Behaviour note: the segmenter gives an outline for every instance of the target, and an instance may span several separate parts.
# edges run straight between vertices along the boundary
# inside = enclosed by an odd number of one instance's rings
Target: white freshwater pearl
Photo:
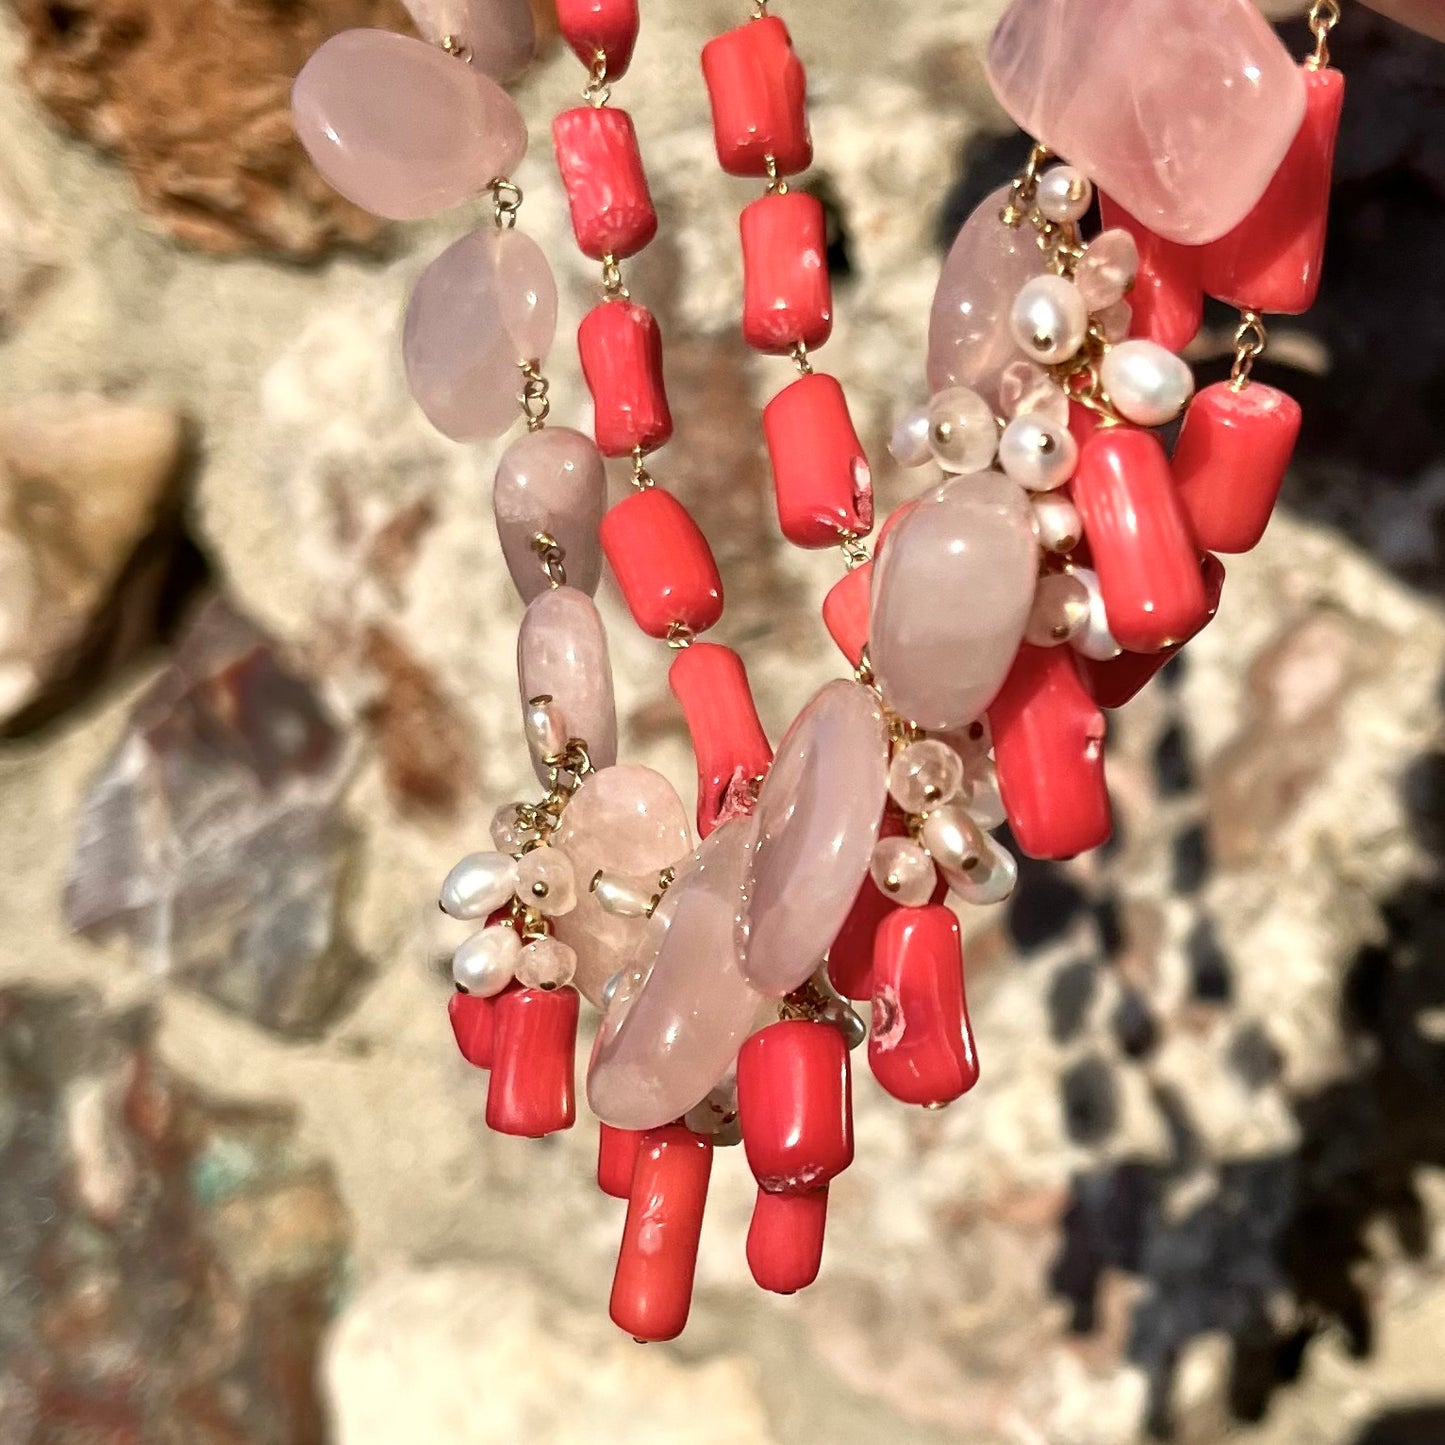
[[[952,892],[963,901],[975,905],[998,903],[1007,899],[1014,892],[1018,876],[1017,860],[993,838],[985,839],[984,852],[976,866],[968,870],[941,870]]]
[[[1077,352],[1088,331],[1088,312],[1084,300],[1074,285],[1063,277],[1047,274],[1030,279],[1019,291],[1010,312],[1010,324],[1016,342],[1031,360],[1048,366],[1066,360]]]
[[[922,842],[938,867],[947,871],[966,871],[977,865],[985,847],[983,833],[961,803],[951,803],[929,813],[922,827]]]
[[[1082,536],[1082,523],[1074,504],[1065,496],[1056,492],[1038,494],[1031,502],[1034,530],[1040,546],[1052,553],[1067,553],[1077,546]]]
[[[1143,426],[1160,426],[1172,421],[1180,415],[1194,391],[1194,379],[1190,368],[1181,358],[1153,341],[1134,338],[1112,346],[1103,358],[1100,371],[1102,385],[1115,409],[1128,420]]]
[[[899,465],[906,468],[915,468],[926,464],[933,458],[929,443],[930,424],[928,406],[917,406],[899,420],[892,432],[889,443],[890,454]]]
[[[628,918],[643,918],[648,916],[659,890],[658,880],[627,877],[599,872],[590,881],[589,890],[596,898],[601,908],[612,916]]]
[[[1091,610],[1090,594],[1081,580],[1067,573],[1045,575],[1039,579],[1025,635],[1026,641],[1037,646],[1056,646],[1074,637],[1088,622]]]
[[[508,901],[515,890],[517,879],[517,862],[501,853],[480,852],[468,855],[459,861],[447,875],[441,887],[439,900],[442,910],[452,917],[463,920],[485,917]]]
[[[1051,491],[1069,480],[1077,466],[1079,447],[1068,427],[1039,414],[1030,413],[1016,416],[1004,430],[999,447],[999,461],[1004,471],[1016,482],[1030,491],[1041,492]]]
[[[577,955],[570,946],[549,936],[533,940],[522,947],[515,971],[516,980],[526,988],[555,989],[570,984],[576,972]]]
[[[559,707],[549,694],[528,699],[524,707],[524,731],[530,752],[535,762],[544,765],[555,763],[565,755],[569,735],[566,721]]]
[[[454,952],[452,962],[453,979],[457,985],[469,993],[481,997],[491,997],[501,992],[513,980],[523,948],[515,930],[502,924],[485,928],[467,939]]]
[[[992,758],[984,758],[972,771],[966,793],[965,803],[969,814],[978,827],[986,831],[999,827],[1007,818],[998,784],[996,766]]]
[[[990,406],[977,392],[965,387],[953,387],[937,394],[931,401],[928,414],[930,448],[932,455],[946,472],[957,474],[975,473],[988,469],[992,463],[998,446],[998,425]]]
[[[1070,223],[1080,220],[1088,211],[1093,199],[1093,185],[1085,175],[1072,166],[1059,165],[1049,169],[1038,180],[1036,194],[1036,206],[1045,219],[1058,223]]]
[[[870,875],[877,888],[888,898],[902,906],[919,907],[928,903],[936,887],[937,875],[933,861],[923,849],[906,837],[887,837],[879,840],[874,848],[870,863]]]
[[[1111,633],[1098,576],[1093,569],[1075,566],[1068,569],[1069,574],[1083,584],[1089,596],[1089,616],[1083,627],[1071,637],[1070,643],[1080,654],[1094,660],[1105,661],[1118,656],[1122,649]]]
[[[517,897],[526,906],[547,917],[555,917],[569,912],[576,906],[577,896],[575,874],[569,859],[558,848],[543,846],[525,854],[517,866]]]
[[[909,744],[894,756],[889,767],[889,793],[905,813],[920,813],[949,801],[961,791],[964,781],[963,761],[955,750],[937,739],[923,739]]]

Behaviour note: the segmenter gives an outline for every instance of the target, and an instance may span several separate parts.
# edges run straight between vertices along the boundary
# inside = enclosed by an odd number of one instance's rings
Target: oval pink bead
[[[594,768],[609,768],[616,760],[616,716],[607,640],[601,618],[590,596],[570,586],[540,592],[528,605],[519,631],[517,649],[520,700],[524,710],[530,698],[547,695],[553,698],[565,722],[570,737],[585,740]],[[534,762],[538,778],[545,781],[546,769]]]
[[[526,129],[516,105],[493,79],[435,46],[409,36],[373,29],[352,29],[333,36],[313,53],[293,83],[291,102],[296,133],[320,173],[335,190],[361,208],[387,219],[410,220],[431,216],[486,192],[492,179],[509,175],[526,153]]]
[[[408,305],[403,332],[403,357],[410,390],[429,421],[447,436],[462,443],[497,437],[519,419],[520,363],[545,360],[555,334],[558,295],[551,270],[538,244],[520,232],[489,227],[466,235],[447,248],[421,273]]]
[[[509,573],[523,601],[529,601],[550,586],[534,541],[540,534],[552,537],[562,550],[567,585],[593,596],[601,575],[601,552],[596,532],[606,504],[606,480],[603,459],[591,439],[570,428],[549,426],[523,435],[508,446],[499,463],[494,482],[493,513]]]
[[[618,1128],[649,1129],[679,1118],[708,1095],[734,1061],[762,1006],[762,997],[744,978],[739,967],[737,927],[746,867],[757,828],[752,819],[740,818],[721,825],[683,867],[651,920],[633,968],[624,976],[600,1025],[588,1070],[586,1098],[599,1119]]]
[[[578,887],[577,908],[552,920],[556,937],[576,950],[578,961],[574,984],[589,1000],[600,1007],[603,989],[610,978],[632,961],[648,928],[647,919],[621,917],[604,910],[588,886],[597,872],[648,879],[687,856],[692,845],[686,810],[671,782],[650,768],[628,764],[604,768],[588,777],[569,801],[552,843],[566,854],[574,869]]]
[[[1010,197],[1009,187],[1002,187],[986,197],[965,222],[946,258],[932,304],[929,324],[927,374],[933,394],[954,386],[971,387],[997,408],[999,380],[1004,368],[1020,357],[1008,324],[1009,310],[1023,283],[1044,271],[1044,261],[1031,226],[1008,227],[999,218]]]
[[[1199,245],[1224,235],[1246,216],[1264,192],[1294,140],[1305,112],[1304,86],[1298,67],[1251,0],[1217,0],[1207,6],[1182,6],[1175,0],[1112,0],[1106,11],[1079,0],[1013,0],[994,32],[986,61],[996,98],[1019,126],[1081,170],[1150,228],[1169,239]]]
[[[535,57],[536,31],[530,0],[402,0],[421,34],[436,46],[449,39],[469,52],[473,66],[503,84],[519,77]]]
[[[875,563],[869,649],[874,671],[889,705],[921,727],[934,730],[957,728],[979,717],[1000,688],[1022,640],[1034,592],[1038,557],[1026,494],[1002,473],[988,472],[954,479],[921,498],[892,530]]]
[[[857,683],[841,680],[826,684],[804,708],[780,743],[752,816],[759,830],[747,880],[747,912],[740,925],[743,973],[761,993],[779,998],[805,982],[848,917],[876,843],[887,790],[888,732],[874,693]]]

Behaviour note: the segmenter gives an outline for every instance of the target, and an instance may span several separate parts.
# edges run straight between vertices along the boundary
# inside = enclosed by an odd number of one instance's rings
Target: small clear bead
[[[640,918],[648,915],[658,892],[658,880],[654,877],[650,879],[630,877],[599,872],[589,883],[589,890],[596,898],[601,908],[608,913],[619,917]]]
[[[1060,165],[1049,168],[1037,181],[1036,204],[1041,215],[1047,220],[1057,223],[1071,223],[1080,220],[1088,211],[1093,199],[1093,185],[1085,175],[1072,166]]]
[[[1089,598],[1089,613],[1087,621],[1070,639],[1070,643],[1080,654],[1093,660],[1108,660],[1119,655],[1122,649],[1111,633],[1101,588],[1097,574],[1093,569],[1074,566],[1067,571],[1086,588]]]
[[[490,827],[490,834],[494,847],[501,852],[509,854],[518,852],[532,835],[531,831],[522,827],[518,820],[518,803],[507,803],[498,808],[493,816]]]
[[[993,904],[1005,901],[1013,892],[1017,884],[1018,868],[1015,857],[992,838],[985,840],[985,851],[977,866],[967,871],[942,870],[951,891],[963,901],[973,905]]]
[[[932,454],[945,471],[956,474],[976,473],[987,469],[993,461],[998,445],[998,424],[989,405],[977,392],[965,387],[954,387],[938,393],[929,406],[929,443]]]
[[[513,979],[523,950],[515,929],[502,925],[494,925],[480,931],[464,941],[453,953],[452,968],[454,982],[468,993],[481,997],[492,997],[501,992]]]
[[[1055,492],[1038,494],[1033,499],[1031,505],[1035,533],[1041,546],[1047,551],[1057,554],[1069,553],[1077,546],[1082,536],[1082,522],[1074,505],[1065,495]]]
[[[1025,632],[1025,640],[1035,646],[1049,647],[1062,644],[1077,634],[1088,622],[1090,615],[1090,596],[1085,586],[1077,577],[1064,573],[1046,574],[1039,579]]]
[[[998,783],[996,766],[992,758],[984,758],[977,766],[970,769],[969,782],[965,797],[968,812],[977,826],[987,832],[1002,825],[1007,817]]]
[[[1001,374],[999,386],[1000,406],[1003,415],[1010,419],[1028,413],[1038,414],[1065,428],[1069,419],[1069,399],[1063,390],[1044,369],[1029,361],[1017,361],[1009,364]]]
[[[566,855],[555,847],[543,846],[526,853],[518,864],[516,895],[521,903],[546,917],[555,917],[569,912],[576,906],[577,894],[574,870]]]
[[[877,888],[892,901],[907,907],[919,907],[928,903],[936,887],[937,877],[934,862],[923,849],[906,837],[881,838],[874,848],[870,865],[870,875]]]
[[[919,814],[950,800],[960,792],[964,781],[964,764],[956,751],[944,742],[931,738],[909,743],[893,757],[889,771],[889,792],[905,813]]]
[[[560,709],[551,697],[546,695],[529,699],[524,708],[524,729],[531,754],[538,763],[549,764],[562,758],[566,753],[568,734],[566,721]]]
[[[1013,480],[1030,491],[1045,492],[1056,489],[1071,479],[1077,464],[1080,449],[1068,427],[1038,414],[1023,414],[1014,418],[1005,429],[999,447],[1000,466]]]
[[[899,465],[906,468],[915,468],[927,464],[932,458],[929,438],[930,430],[929,407],[919,406],[909,411],[895,426],[889,442],[889,453]]]
[[[967,871],[976,865],[985,847],[983,833],[963,805],[956,801],[929,813],[922,827],[922,842],[937,866],[943,870]]]
[[[1121,301],[1135,285],[1140,262],[1138,248],[1133,236],[1126,230],[1115,228],[1103,232],[1087,246],[1075,269],[1074,280],[1090,314],[1097,314]]]
[[[517,864],[512,858],[498,852],[480,852],[467,855],[454,866],[443,881],[439,897],[440,907],[451,917],[463,920],[471,920],[487,916],[509,900],[516,886]]]
[[[1020,290],[1010,311],[1010,323],[1015,340],[1028,358],[1040,364],[1053,365],[1067,360],[1078,351],[1086,336],[1088,325],[1088,310],[1076,286],[1063,277],[1046,274],[1030,279]]]
[[[1105,341],[1112,346],[1120,343],[1128,339],[1133,319],[1133,309],[1129,302],[1120,300],[1096,313],[1094,317],[1094,321]]]
[[[522,947],[516,969],[516,978],[524,987],[549,990],[563,987],[571,983],[577,968],[577,955],[570,946],[552,937],[544,937],[533,940]]]

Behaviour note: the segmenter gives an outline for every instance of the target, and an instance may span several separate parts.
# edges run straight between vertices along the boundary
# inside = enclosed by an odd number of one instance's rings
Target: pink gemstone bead
[[[813,155],[806,114],[806,77],[783,21],[773,15],[741,25],[709,41],[702,50],[702,65],[712,111],[716,149],[722,168],[731,175],[765,176],[769,157],[782,177],[807,169]]]
[[[1199,275],[1200,249],[1164,239],[1149,229],[1101,191],[1098,198],[1104,227],[1123,229],[1133,236],[1140,258],[1134,286],[1127,299],[1132,311],[1130,336],[1152,340],[1169,350],[1179,352],[1198,333],[1203,319],[1204,295]]]
[[[1242,220],[1260,199],[1294,139],[1304,115],[1304,89],[1298,68],[1251,0],[1218,0],[1204,8],[1181,7],[1176,0],[1113,0],[1106,15],[1076,0],[1013,0],[993,33],[986,64],[995,95],[1020,127],[1076,166],[1161,236],[1197,245],[1217,239]]]
[[[470,64],[502,84],[519,78],[533,59],[536,47],[535,23],[529,0],[403,0],[421,35],[436,46],[449,38],[470,53]]]
[[[822,614],[828,633],[853,668],[859,666],[868,635],[873,563],[867,561],[846,574],[828,590],[822,605]]]
[[[1008,323],[1010,308],[1022,285],[1046,269],[1030,226],[1008,227],[998,218],[1011,197],[1009,187],[1002,187],[985,198],[965,222],[946,257],[933,302],[929,320],[927,373],[930,390],[935,393],[960,385],[977,390],[992,405],[997,406],[1001,374],[1020,355]]]
[[[582,369],[594,403],[594,434],[599,449],[607,456],[626,456],[638,448],[647,453],[663,445],[672,434],[673,425],[665,389],[660,329],[651,311],[624,299],[612,299],[593,307],[579,324],[577,340]]]
[[[545,360],[556,330],[557,291],[550,267],[537,244],[521,232],[488,226],[454,242],[423,271],[408,303],[403,336],[403,356],[409,386],[419,406],[437,429],[458,442],[476,442],[500,435],[518,419],[519,363]]]
[[[790,190],[784,193],[768,193],[744,207],[739,218],[744,268],[743,337],[749,346],[764,353],[786,354],[798,343],[815,350],[828,340],[832,326],[831,283],[827,267],[826,223],[821,201],[806,192]]]
[[[849,680],[828,682],[805,707],[780,743],[753,816],[759,830],[747,886],[748,910],[742,929],[744,975],[761,993],[780,998],[802,984],[814,970],[849,913],[869,864],[887,794],[888,733],[878,702],[870,690]]]
[[[556,11],[560,31],[584,66],[590,67],[599,51],[606,56],[606,76],[609,81],[619,79],[629,66],[639,29],[639,13],[637,0],[557,0]]]
[[[424,41],[387,31],[357,28],[336,34],[315,51],[295,79],[291,100],[296,133],[322,176],[347,199],[373,214],[395,220],[412,220],[436,214],[484,193],[494,177],[509,175],[526,153],[526,130],[517,107],[492,78]]]
[[[612,106],[596,107],[586,105],[559,113],[553,123],[554,151],[567,194],[574,233],[580,250],[593,260],[628,258],[641,250],[656,236],[657,218],[647,182],[633,122],[628,112]]]
[[[772,469],[780,529],[793,544],[814,549],[837,545],[842,534],[865,537],[874,525],[871,471],[851,419],[843,389],[836,379],[820,372],[800,377],[777,394],[763,410],[763,428]]]

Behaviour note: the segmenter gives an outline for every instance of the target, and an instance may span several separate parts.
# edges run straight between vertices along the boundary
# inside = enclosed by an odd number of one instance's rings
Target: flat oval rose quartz
[[[1301,72],[1252,0],[1214,0],[1208,5],[1182,5],[1175,0],[1049,0],[1013,0],[994,31],[986,61],[995,96],[1018,125],[1085,173],[1143,223],[1168,239],[1196,245],[1216,240],[1237,225],[1259,201],[1289,149],[1305,115],[1305,92]]]
[[[743,973],[760,992],[777,998],[787,994],[809,978],[848,916],[868,868],[887,793],[888,733],[878,701],[868,688],[843,679],[825,685],[804,708],[779,745],[753,815],[759,833],[747,880],[747,910],[740,922]]]
[[[587,885],[600,869],[611,875],[650,878],[689,855],[691,840],[685,807],[669,780],[648,767],[628,764],[604,768],[588,777],[569,801],[552,841],[571,861],[578,884],[577,907],[552,921],[556,937],[573,948],[579,957],[574,984],[593,1004],[601,1006],[602,991],[609,979],[631,961],[648,929],[647,919],[622,917],[605,911]]]
[[[650,1129],[679,1118],[706,1096],[732,1065],[762,1006],[762,997],[741,974],[738,956],[738,918],[747,863],[753,849],[756,824],[741,817],[720,826],[682,868],[649,923],[634,966],[620,982],[598,1030],[588,1070],[586,1098],[599,1119],[617,1128]]]
[[[536,46],[536,27],[529,0],[403,0],[420,34],[436,46],[449,39],[470,53],[472,65],[502,84],[520,77],[534,57]]]
[[[340,194],[370,213],[393,220],[413,220],[436,214],[485,193],[494,177],[509,175],[526,153],[526,130],[517,106],[493,79],[437,47],[409,36],[376,29],[351,29],[331,37],[313,53],[296,78],[290,99],[296,133],[321,175]]]
[[[953,479],[921,498],[897,524],[875,562],[870,633],[870,658],[885,699],[904,717],[929,730],[955,729],[979,717],[1002,685],[1024,635],[1035,586],[1038,554],[1025,492],[1001,473],[988,472]]]
[[[437,429],[458,442],[475,442],[500,435],[519,418],[520,363],[545,360],[555,334],[558,295],[552,272],[539,246],[523,233],[489,226],[456,240],[421,273],[407,308],[403,336],[403,357],[409,386],[419,406]]]

